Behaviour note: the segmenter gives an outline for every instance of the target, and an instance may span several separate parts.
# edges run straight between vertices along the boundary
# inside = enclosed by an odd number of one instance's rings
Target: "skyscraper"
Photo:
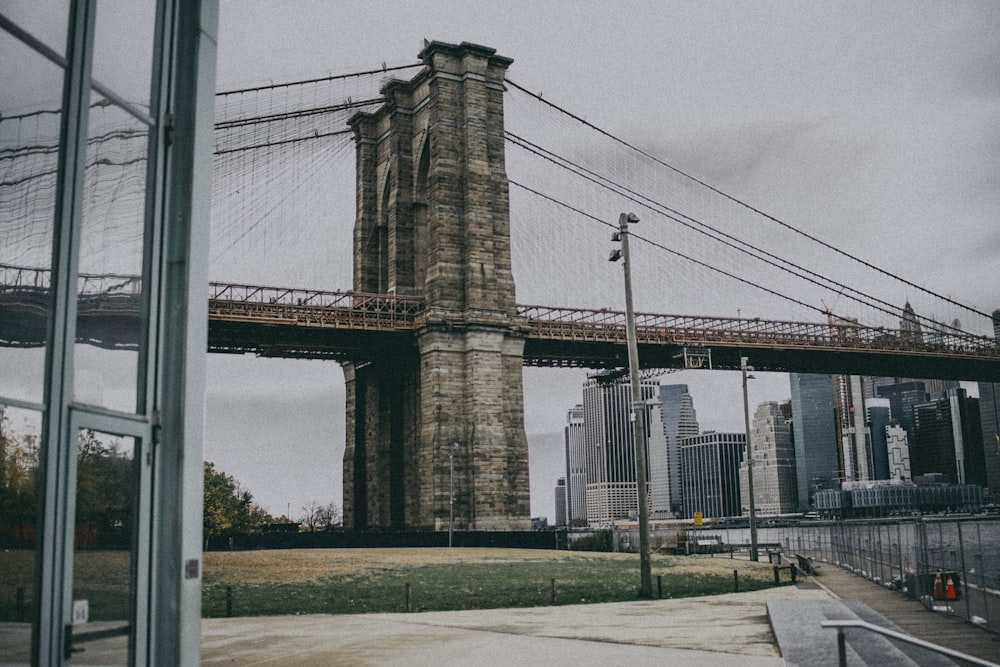
[[[833,378],[829,375],[790,373],[790,381],[799,511],[806,511],[811,507],[813,494],[819,489],[839,488],[839,463],[835,411],[835,400]]]
[[[987,484],[995,498],[1000,497],[1000,383],[987,383],[979,382],[980,416]]]
[[[566,469],[566,512],[568,525],[585,524],[587,520],[586,503],[586,459],[584,437],[584,415],[583,406],[579,404],[569,410],[567,416],[567,424],[564,429]]]
[[[910,340],[919,342],[923,340],[923,335],[921,326],[913,308],[907,300],[904,306],[900,322],[901,337],[905,340]]]
[[[679,440],[683,438],[699,434],[699,428],[692,398],[685,384],[659,386],[659,403],[654,404],[650,412],[649,445],[650,491],[651,498],[650,513],[651,518],[669,518],[680,515],[682,508],[681,461]]]
[[[906,431],[911,448],[915,441],[915,435],[913,407],[917,404],[928,400],[925,383],[919,381],[911,381],[878,387],[876,391],[879,397],[888,398],[890,402],[890,411],[893,419]]]
[[[701,512],[704,518],[737,516],[742,515],[745,501],[740,498],[739,466],[744,457],[746,439],[745,434],[707,432],[699,435],[684,438],[680,440],[681,460],[682,492],[683,499],[682,512],[684,518],[692,518],[695,512]]]
[[[586,494],[587,520],[590,525],[597,526],[634,515],[638,508],[631,387],[627,384],[603,385],[589,378],[583,388],[584,440],[586,475]],[[641,399],[648,401],[657,395],[658,380],[644,380],[641,384]]]
[[[755,412],[751,428],[749,448],[753,463],[755,505],[765,514],[775,514],[795,512],[798,507],[795,453],[790,430],[780,406],[776,401],[759,404]],[[742,498],[749,499],[747,464],[745,459],[739,467],[740,493]]]
[[[868,440],[865,436],[865,410],[861,377],[856,375],[838,375],[833,375],[836,401],[836,423],[838,439],[840,446],[839,458],[841,479],[847,480],[861,481],[872,479],[872,470],[873,464]]]
[[[556,486],[554,490],[554,496],[555,526],[563,526],[567,525],[567,490],[565,478],[558,478]]]
[[[889,462],[886,429],[891,420],[891,410],[889,400],[884,398],[865,398],[866,427],[868,442],[873,464],[872,479],[881,480],[890,479]]]
[[[918,404],[914,408],[916,442],[910,448],[912,472],[914,476],[941,472],[951,483],[986,485],[986,477],[978,399],[968,398],[964,389],[948,389],[946,397]]]
[[[889,479],[908,481],[912,480],[912,471],[910,463],[908,437],[906,431],[894,420],[885,427],[889,470]]]
[[[980,405],[980,415],[987,483],[995,498],[1000,496],[1000,383],[990,383],[978,382]],[[1000,341],[1000,308],[992,313],[994,336]]]

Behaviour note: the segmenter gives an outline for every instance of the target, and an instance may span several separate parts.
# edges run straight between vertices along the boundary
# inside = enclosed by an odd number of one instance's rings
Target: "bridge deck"
[[[1000,382],[1000,347],[994,339],[957,332],[920,337],[901,331],[853,324],[777,321],[754,318],[720,318],[641,313],[636,315],[640,364],[645,368],[684,368],[739,369],[740,357],[748,356],[756,370],[856,374]],[[429,323],[420,298],[226,284],[211,284],[208,303],[210,352],[252,353],[276,357],[360,360],[378,355],[382,350],[416,345],[415,332]],[[520,305],[512,323],[525,334],[524,364],[532,366],[571,367],[603,369],[627,366],[625,312],[608,310]],[[136,346],[141,293],[136,279],[111,275],[99,281],[92,276],[82,286],[77,315],[81,341],[104,347],[127,348]],[[0,288],[0,344],[8,346],[36,346],[44,343],[48,302],[47,285],[24,284]],[[466,327],[471,323],[451,317],[447,326]]]

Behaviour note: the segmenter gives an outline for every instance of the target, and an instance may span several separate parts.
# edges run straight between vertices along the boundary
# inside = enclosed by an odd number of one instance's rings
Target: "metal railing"
[[[935,611],[957,616],[994,632],[1000,632],[1000,516],[968,517],[914,517],[826,522],[769,529],[769,539],[780,542],[786,551],[812,557],[814,561],[834,564],[881,585],[901,591]]]
[[[959,332],[946,332],[926,340],[901,330],[855,324],[798,322],[749,318],[708,317],[645,313],[636,313],[636,329],[639,342],[657,344],[770,346],[777,345],[818,349],[840,350],[844,349],[918,353],[922,355],[967,355],[994,358],[1000,356],[1000,344],[995,339]],[[617,310],[572,308],[534,305],[518,305],[518,314],[527,320],[533,336],[575,341],[620,342],[626,340],[625,313]]]
[[[848,628],[855,628],[873,632],[880,635],[952,658],[983,667],[998,667],[995,663],[925,641],[907,634],[859,620],[829,620],[821,622],[821,626],[825,628],[837,628],[838,662],[841,667],[847,667],[847,661],[846,640],[844,630]]]

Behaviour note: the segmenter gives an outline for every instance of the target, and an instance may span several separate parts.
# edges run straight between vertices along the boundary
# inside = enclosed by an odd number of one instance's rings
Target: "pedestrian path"
[[[822,564],[814,581],[842,600],[858,600],[886,618],[905,632],[929,642],[959,651],[978,658],[1000,664],[1000,635],[965,621],[959,617],[927,609],[922,603],[897,590],[889,588],[859,576],[832,564]]]
[[[809,584],[714,596],[586,605],[401,614],[325,615],[205,619],[202,625],[202,656],[204,665],[372,665],[443,666],[473,664],[478,666],[538,664],[577,667],[614,664],[756,667],[782,667],[783,663],[766,616],[767,600],[831,599],[831,595],[820,587]]]

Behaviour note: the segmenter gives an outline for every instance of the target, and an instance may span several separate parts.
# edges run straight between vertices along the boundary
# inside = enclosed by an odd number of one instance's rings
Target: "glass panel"
[[[0,623],[4,629],[0,633],[0,653],[5,663],[28,663],[30,655],[33,609],[33,589],[36,541],[35,528],[38,497],[38,468],[41,421],[40,413],[0,405],[0,573]]]
[[[58,53],[64,55],[67,37],[67,29],[69,10],[69,0],[4,0],[1,11],[10,20]],[[0,62],[12,62],[1,59]]]
[[[127,412],[135,411],[137,403],[137,350],[144,324],[140,314],[143,237],[148,134],[146,126],[99,96],[94,96],[89,117],[81,242],[74,399],[81,402]]]
[[[40,56],[4,31],[0,31],[0,102],[0,396],[41,403],[44,371],[44,346],[46,342],[49,271],[51,261],[63,70]]]
[[[126,100],[134,103],[145,111],[149,111],[150,80],[152,68],[153,39],[156,15],[156,2],[152,0],[135,0],[128,2],[101,2],[98,6],[92,77]]]
[[[128,656],[128,633],[133,606],[132,556],[136,493],[135,440],[81,428],[78,435],[73,580],[73,647],[86,649],[73,657],[74,664],[126,664]]]

